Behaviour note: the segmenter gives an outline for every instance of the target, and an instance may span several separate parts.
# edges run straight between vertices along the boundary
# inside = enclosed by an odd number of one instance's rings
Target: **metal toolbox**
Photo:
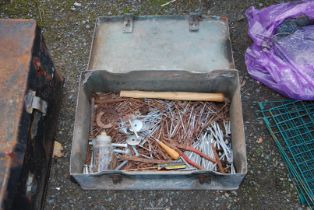
[[[238,71],[234,69],[234,64],[230,42],[227,18],[223,17],[207,17],[194,14],[187,17],[179,16],[149,16],[135,17],[128,15],[121,17],[102,17],[97,20],[89,62],[88,71],[82,72],[81,77],[76,112],[70,164],[70,173],[83,189],[142,190],[205,190],[209,189],[226,190],[237,189],[247,173],[247,162]],[[233,149],[236,174],[223,174],[204,170],[192,171],[168,171],[164,172],[158,171],[127,172],[122,170],[109,170],[99,174],[83,174],[82,170],[86,155],[90,125],[91,106],[90,101],[91,94],[97,92],[118,92],[123,89],[134,90],[204,92],[223,92],[227,98],[231,101],[230,110]]]
[[[1,86],[0,107],[0,139],[1,143],[0,150],[0,186],[1,184],[0,195],[1,209],[39,209],[43,207],[46,187],[49,175],[49,171],[58,114],[63,83],[63,79],[55,69],[47,49],[41,32],[34,20],[22,20],[4,19],[0,21],[0,82]]]

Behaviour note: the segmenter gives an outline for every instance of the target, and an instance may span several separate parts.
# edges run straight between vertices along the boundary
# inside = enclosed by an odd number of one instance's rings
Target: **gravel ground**
[[[43,29],[47,44],[56,66],[63,74],[66,80],[61,112],[56,139],[64,145],[65,157],[54,159],[52,164],[45,207],[47,209],[254,209],[295,209],[302,208],[298,203],[296,189],[287,175],[287,171],[271,138],[261,120],[256,119],[254,102],[269,99],[281,98],[280,96],[252,79],[248,76],[244,62],[244,53],[250,41],[247,35],[247,25],[243,13],[250,5],[259,8],[282,1],[242,0],[199,1],[193,0],[179,0],[163,8],[159,6],[167,0],[144,0],[78,1],[82,5],[75,6],[72,0],[65,1],[59,0],[38,1],[15,0],[11,3],[0,3],[0,17],[35,18]],[[207,15],[224,15],[230,18],[230,30],[236,66],[240,73],[242,85],[242,93],[248,162],[248,173],[239,190],[235,191],[84,191],[75,183],[71,179],[69,173],[69,161],[73,128],[79,73],[86,69],[94,24],[96,16],[109,15],[118,15],[129,12],[140,15],[164,15],[185,14],[198,10]],[[263,139],[262,143],[257,142],[259,138]]]

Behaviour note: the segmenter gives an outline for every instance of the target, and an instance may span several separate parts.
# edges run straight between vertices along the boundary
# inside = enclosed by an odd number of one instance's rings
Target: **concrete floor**
[[[223,0],[217,1],[179,0],[165,7],[159,6],[167,0],[145,0],[77,1],[83,4],[79,7],[73,7],[74,1],[51,0],[47,1],[22,1],[0,4],[0,17],[35,18],[43,29],[48,47],[56,66],[63,74],[66,80],[61,112],[56,140],[62,143],[64,147],[65,157],[54,159],[52,163],[45,208],[50,209],[296,209],[301,208],[298,203],[296,189],[288,177],[286,169],[271,138],[261,120],[257,118],[255,112],[257,108],[253,102],[269,99],[281,98],[280,96],[252,79],[248,76],[244,62],[244,53],[250,42],[247,33],[247,25],[243,13],[248,7],[253,6],[259,8],[281,1],[243,0]],[[80,72],[86,70],[94,25],[96,17],[104,15],[118,15],[129,12],[139,15],[184,15],[198,10],[207,15],[221,15],[228,16],[230,21],[230,31],[236,67],[239,71],[242,85],[242,94],[248,162],[248,173],[239,190],[235,191],[85,191],[72,181],[69,174],[69,164],[78,82]],[[261,144],[256,142],[260,137],[264,140]]]

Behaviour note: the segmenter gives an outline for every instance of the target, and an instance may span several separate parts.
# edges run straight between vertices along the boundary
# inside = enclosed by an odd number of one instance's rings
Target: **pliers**
[[[215,164],[219,162],[218,161],[212,158],[198,150],[190,146],[187,146],[175,143],[171,143],[172,146],[175,147],[181,158],[187,162],[190,165],[200,170],[204,170],[204,168],[190,159],[189,159],[187,155],[183,154],[185,153],[180,150],[182,150],[189,151],[195,153],[205,159],[209,161],[210,161]]]

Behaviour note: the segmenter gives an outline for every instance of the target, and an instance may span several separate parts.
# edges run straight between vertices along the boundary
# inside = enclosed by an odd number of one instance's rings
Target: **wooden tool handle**
[[[161,141],[157,141],[159,144],[167,153],[173,160],[177,160],[180,156],[178,152],[168,146],[162,142]]]
[[[224,94],[222,93],[207,93],[187,92],[162,92],[142,91],[131,91],[124,90],[120,91],[120,97],[142,98],[152,98],[156,99],[175,100],[198,101],[207,101],[220,102],[224,102]]]

